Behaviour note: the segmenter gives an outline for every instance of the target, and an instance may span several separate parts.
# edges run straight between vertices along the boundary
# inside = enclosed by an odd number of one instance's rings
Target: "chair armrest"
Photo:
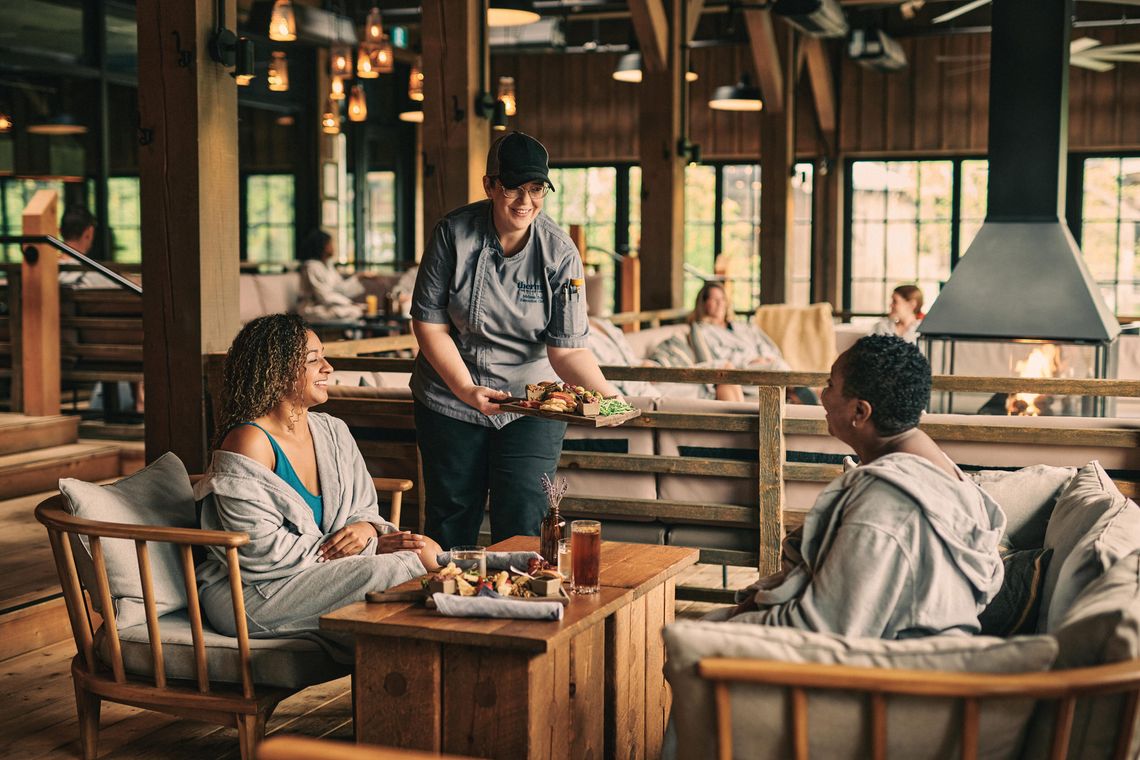
[[[250,542],[248,534],[241,532],[206,530],[194,528],[178,528],[97,521],[73,516],[60,509],[40,504],[35,511],[36,519],[46,526],[69,533],[137,541],[158,542],[197,546],[240,547]]]
[[[412,488],[414,484],[412,480],[395,478],[377,477],[373,477],[372,481],[377,492],[406,492]]]

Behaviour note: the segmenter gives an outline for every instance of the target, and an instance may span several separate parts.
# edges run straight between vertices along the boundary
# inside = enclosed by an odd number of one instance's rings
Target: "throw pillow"
[[[73,479],[60,479],[60,486],[68,512],[77,516],[97,521],[183,528],[197,528],[197,519],[191,485],[184,465],[175,454],[167,453],[142,470],[111,485],[102,486]],[[108,581],[118,628],[125,628],[145,622],[145,610],[134,542],[123,539],[101,539]],[[168,543],[149,543],[148,547],[158,616],[186,607],[187,602],[178,548]],[[93,599],[97,598],[94,567],[88,540],[83,539],[79,547],[73,546],[79,572]]]
[[[1003,553],[1004,575],[1002,586],[995,598],[979,616],[982,635],[1005,637],[1013,635],[1033,633],[1037,622],[1040,603],[1040,591],[1052,552],[1046,549],[1018,550]]]
[[[1094,460],[1080,470],[1059,498],[1046,530],[1045,547],[1055,550],[1046,575],[1037,630],[1050,634],[1065,615],[1078,595],[1118,560],[1140,548],[1140,508],[1121,494],[1098,462]]]
[[[1114,563],[1109,570],[1080,593],[1053,633],[1059,648],[1055,669],[1080,668],[1140,659],[1140,553],[1134,553]],[[1113,757],[1117,731],[1120,725],[1124,700],[1119,694],[1078,700],[1075,710],[1068,757],[1075,760]],[[1042,702],[1033,718],[1023,757],[1046,757],[1050,746],[1055,712],[1053,704]],[[1136,730],[1126,757],[1140,757],[1140,730]]]
[[[706,656],[867,667],[958,672],[1018,673],[1048,670],[1056,656],[1056,641],[1043,635],[1005,640],[988,637],[942,636],[902,640],[856,639],[785,628],[736,623],[682,622],[665,627],[663,634],[667,649],[666,672],[673,694],[672,717],[678,734],[678,757],[708,757],[715,742],[716,724],[712,683],[699,677],[695,665]],[[951,700],[901,698],[890,700],[888,710],[888,757],[903,757],[915,760],[956,757],[960,730],[960,707]],[[757,684],[736,684],[730,689],[735,757],[784,757],[789,753],[788,689]],[[870,754],[865,696],[858,693],[809,690],[809,756],[839,760],[862,758]],[[1015,756],[1034,706],[1032,700],[989,700],[981,714],[979,758],[1007,758]]]
[[[1076,473],[1076,468],[1035,465],[1014,471],[984,470],[972,473],[971,478],[988,493],[1001,507],[1007,518],[1006,536],[1010,545],[1017,549],[1032,549],[1044,546],[1046,526],[1060,493]]]

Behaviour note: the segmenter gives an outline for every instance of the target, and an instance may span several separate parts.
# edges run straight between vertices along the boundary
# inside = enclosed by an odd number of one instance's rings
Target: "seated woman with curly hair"
[[[210,466],[195,490],[203,528],[246,532],[251,541],[238,549],[250,636],[272,638],[313,635],[330,647],[331,654],[350,660],[337,638],[317,634],[319,616],[354,601],[362,601],[367,591],[381,590],[437,569],[438,544],[428,538],[402,531],[379,516],[375,489],[360,452],[344,421],[309,409],[328,399],[327,383],[332,370],[319,339],[298,315],[277,314],[254,319],[238,333],[225,359],[221,422]],[[216,549],[198,570],[201,603],[212,625],[223,633],[235,634],[225,555]]]
[[[762,579],[741,593],[746,599],[730,614],[734,622],[751,622],[852,636],[894,639],[950,633],[975,634],[980,631],[978,616],[1000,589],[1004,572],[998,546],[1007,520],[995,502],[960,470],[917,424],[930,398],[931,368],[916,346],[894,336],[865,336],[835,361],[822,397],[829,433],[855,450],[861,464],[827,485],[806,517],[801,533],[785,539],[783,571]]]

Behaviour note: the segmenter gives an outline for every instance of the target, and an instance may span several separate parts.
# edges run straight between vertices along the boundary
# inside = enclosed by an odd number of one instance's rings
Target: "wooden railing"
[[[825,385],[825,373],[746,371],[742,370],[603,367],[607,378],[668,383],[734,383],[759,386],[756,414],[648,411],[625,426],[639,428],[743,433],[756,436],[756,461],[740,461],[701,457],[564,451],[559,467],[575,470],[621,473],[683,474],[751,480],[757,484],[756,504],[728,504],[605,496],[568,496],[562,503],[566,514],[613,519],[656,519],[669,523],[690,523],[746,529],[759,532],[758,551],[702,548],[701,561],[757,567],[762,574],[778,570],[781,539],[785,530],[802,523],[804,513],[785,508],[784,481],[827,483],[842,473],[840,464],[786,462],[786,435],[828,436],[826,420],[786,418],[784,400],[786,387]],[[959,424],[927,423],[921,427],[937,441],[1072,446],[1130,449],[1140,447],[1140,429],[1109,424],[1098,428],[1076,427],[1058,417],[1043,425],[998,424],[985,416],[973,422]],[[333,398],[319,409],[345,419],[351,427],[361,431],[405,431],[405,440],[373,440],[361,435],[360,444],[365,457],[400,469],[374,473],[406,478],[418,466],[411,398]],[[1140,397],[1140,381],[935,376],[934,390],[999,393],[1026,392],[1060,395]],[[336,358],[334,368],[354,371],[411,372],[413,360],[355,357]],[[720,591],[681,591],[690,598],[724,601],[727,595]],[[1116,483],[1126,495],[1140,494],[1140,483],[1122,479]],[[220,367],[219,357],[213,356],[207,365]],[[412,500],[419,505],[419,487]]]

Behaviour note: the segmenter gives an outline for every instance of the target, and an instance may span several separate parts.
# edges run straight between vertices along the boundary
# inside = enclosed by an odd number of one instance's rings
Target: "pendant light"
[[[334,76],[331,80],[329,99],[335,101],[345,100],[345,91],[344,80],[339,77]]]
[[[363,86],[358,84],[352,86],[350,95],[348,101],[348,116],[351,121],[356,122],[364,122],[367,118],[367,103]]]
[[[269,38],[274,41],[293,41],[297,40],[295,16],[291,0],[275,0],[271,14],[269,32]]]
[[[736,85],[718,86],[709,102],[709,107],[716,110],[743,112],[757,112],[763,109],[763,105],[759,88],[752,85],[749,75],[745,71]]]
[[[642,79],[642,57],[640,51],[634,50],[621,56],[611,78],[619,81],[629,83],[640,83]],[[686,82],[697,81],[698,75],[695,71],[689,70],[685,76]]]
[[[0,112],[0,133],[10,133],[13,127],[13,123],[10,117],[4,112]]]
[[[505,104],[503,100],[496,100],[491,121],[491,126],[494,131],[506,131],[508,124],[507,114]]]
[[[255,47],[253,41],[247,37],[240,37],[236,43],[235,52],[235,68],[233,74],[236,84],[243,87],[248,86],[255,77]]]
[[[412,123],[422,123],[424,120],[423,107],[422,102],[417,101],[409,104],[405,108],[398,116],[399,120]]]
[[[340,133],[339,105],[330,98],[326,103],[325,111],[322,115],[321,120],[321,128],[323,133],[331,135],[335,135]]]
[[[424,81],[424,77],[420,61],[417,59],[416,63],[411,67],[409,78],[408,96],[411,101],[423,101],[424,97],[423,91]]]
[[[377,74],[385,74],[394,72],[394,56],[393,47],[390,41],[386,37],[373,46],[370,52],[370,60],[373,71]]]
[[[347,78],[352,76],[352,51],[350,47],[345,45],[337,45],[332,48],[330,55],[330,75],[339,78]]]
[[[490,0],[486,15],[487,27],[515,26],[531,24],[539,21],[541,17],[535,10],[533,4],[530,0]]]
[[[375,44],[381,42],[384,38],[381,13],[378,7],[373,7],[368,14],[365,25],[365,41]]]
[[[28,124],[26,131],[30,134],[53,136],[76,136],[86,134],[88,130],[87,126],[78,123],[75,117],[68,113],[59,113],[41,121]]]
[[[267,81],[269,91],[282,92],[288,91],[289,87],[289,78],[286,58],[284,52],[274,51],[269,62]]]
[[[500,76],[498,82],[498,100],[504,105],[505,116],[515,116],[517,109],[517,99],[514,78],[509,76]]]
[[[374,69],[372,55],[372,45],[368,43],[362,43],[359,48],[356,66],[356,74],[358,78],[369,79],[379,78],[378,72]]]

